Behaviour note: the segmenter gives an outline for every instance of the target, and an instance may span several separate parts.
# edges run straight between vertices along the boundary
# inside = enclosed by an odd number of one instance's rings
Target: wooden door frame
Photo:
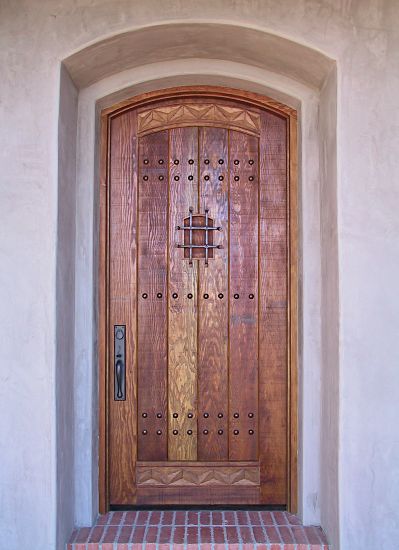
[[[290,512],[296,513],[298,502],[298,338],[298,167],[297,114],[296,110],[263,95],[230,88],[211,86],[187,86],[160,90],[139,95],[121,102],[101,112],[100,148],[99,237],[98,296],[98,362],[99,386],[99,513],[106,513],[109,508],[108,475],[108,362],[109,358],[108,341],[108,282],[109,202],[108,197],[110,120],[125,111],[164,100],[198,97],[234,100],[279,114],[287,120],[287,155],[288,191],[287,195],[288,223],[288,237],[287,241],[288,253],[288,336],[289,340],[287,358],[288,365],[287,436],[287,505]]]

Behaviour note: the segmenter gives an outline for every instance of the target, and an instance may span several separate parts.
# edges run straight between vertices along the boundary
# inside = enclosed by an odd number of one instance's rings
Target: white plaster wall
[[[246,0],[160,1],[94,0],[3,0],[0,4],[1,125],[0,146],[1,155],[0,248],[1,259],[0,302],[2,306],[0,333],[2,351],[0,397],[3,412],[0,417],[1,447],[1,541],[7,541],[8,550],[31,546],[45,550],[55,548],[57,494],[55,397],[56,345],[57,151],[60,60],[105,37],[147,24],[179,20],[210,20],[250,26],[269,31],[319,50],[338,61],[337,194],[339,270],[339,405],[333,401],[323,404],[323,429],[335,434],[333,411],[339,411],[339,455],[330,462],[326,451],[321,458],[325,468],[337,468],[340,481],[335,498],[339,498],[340,529],[326,508],[320,514],[338,549],[338,540],[342,550],[372,550],[382,543],[389,549],[396,549],[398,537],[398,482],[399,444],[395,390],[399,382],[398,303],[395,290],[399,274],[398,226],[399,126],[397,103],[398,92],[399,6],[397,0]],[[336,384],[338,380],[330,371],[335,361],[322,362],[323,376],[313,384]],[[75,423],[83,433],[93,411],[80,411]],[[325,483],[320,499],[322,509],[330,497],[331,483]],[[328,318],[324,318],[323,345],[329,345]],[[304,340],[316,338],[305,323],[302,329]],[[323,243],[334,243],[334,236],[320,230]],[[321,198],[322,210],[331,216],[332,210]],[[334,277],[323,285],[326,291],[334,287]],[[92,332],[94,319],[88,318],[86,326]],[[80,364],[92,360],[92,349]],[[88,453],[96,452],[93,438]],[[331,396],[325,385],[321,395]],[[327,256],[323,273],[329,273]],[[323,97],[329,98],[327,82]],[[332,484],[337,475],[330,470]],[[303,212],[312,219],[314,211]],[[310,468],[311,462],[305,460],[304,468]],[[328,189],[328,177],[322,183]]]

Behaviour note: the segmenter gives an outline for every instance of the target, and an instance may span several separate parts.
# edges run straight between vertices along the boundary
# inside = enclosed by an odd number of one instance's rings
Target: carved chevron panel
[[[244,486],[260,486],[259,464],[255,463],[254,465],[241,465],[231,466],[200,463],[193,463],[185,465],[173,465],[173,463],[166,464],[161,466],[143,465],[139,463],[137,467],[137,477],[136,481],[138,486],[155,486],[159,487],[172,486],[233,486],[237,485]]]
[[[211,125],[222,126],[245,131],[257,135],[260,133],[260,115],[244,108],[213,104],[182,104],[171,106],[159,107],[147,110],[138,114],[138,130],[139,134],[143,134],[164,129],[171,127],[193,125],[197,126],[206,125]]]

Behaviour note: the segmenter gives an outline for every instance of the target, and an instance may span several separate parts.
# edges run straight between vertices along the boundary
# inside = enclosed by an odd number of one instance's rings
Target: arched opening
[[[321,53],[286,39],[252,28],[210,23],[184,23],[137,29],[99,42],[65,59],[61,79],[60,126],[60,186],[66,193],[62,195],[64,215],[76,222],[74,248],[62,247],[62,256],[74,272],[75,302],[73,309],[67,298],[58,304],[59,314],[73,326],[75,361],[73,401],[74,415],[66,425],[60,416],[61,430],[74,449],[74,457],[65,458],[68,463],[64,471],[73,474],[75,488],[70,501],[61,505],[74,507],[77,524],[88,523],[98,511],[97,470],[98,459],[97,386],[97,310],[95,304],[98,257],[97,239],[98,221],[98,198],[95,185],[98,180],[99,140],[98,114],[101,109],[131,96],[171,86],[192,85],[211,85],[228,86],[264,94],[298,109],[300,122],[299,143],[300,288],[299,357],[300,366],[299,445],[299,509],[304,521],[318,522],[323,512],[329,522],[336,509],[334,493],[336,489],[335,470],[336,440],[329,440],[321,451],[320,433],[329,433],[337,420],[336,388],[338,384],[335,335],[325,328],[336,315],[336,258],[334,247],[336,231],[335,172],[334,165],[336,76],[333,61]],[[68,407],[63,390],[57,394],[58,411],[62,412]],[[62,490],[70,484],[71,475],[58,478]],[[76,175],[65,168],[77,155]],[[65,227],[59,226],[59,244],[66,241]],[[67,345],[60,343],[61,366]],[[154,55],[154,39],[163,44]],[[324,408],[320,416],[321,396],[322,391]],[[71,366],[65,359],[65,372]],[[78,127],[78,141],[73,139]],[[323,384],[327,375],[330,384]],[[194,45],[187,50],[187,42]]]

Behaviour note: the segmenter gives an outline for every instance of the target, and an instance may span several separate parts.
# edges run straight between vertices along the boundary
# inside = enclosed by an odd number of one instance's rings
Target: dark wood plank
[[[110,152],[110,181],[109,198],[111,215],[110,219],[109,238],[110,261],[109,268],[109,367],[109,428],[108,432],[109,452],[109,495],[111,503],[128,504],[135,498],[135,451],[137,438],[135,417],[137,396],[135,382],[137,373],[136,354],[136,229],[137,185],[136,166],[137,162],[136,117],[135,111],[131,111],[112,120]],[[126,325],[126,401],[114,401],[114,382],[113,347],[114,327],[117,323]]]
[[[285,118],[265,112],[262,117],[261,152],[260,172],[261,176],[260,195],[260,240],[262,253],[260,259],[260,397],[261,408],[260,415],[260,448],[262,495],[262,502],[266,504],[285,504],[287,500],[287,381],[288,377],[287,342],[287,288],[288,284],[287,269],[287,209],[282,206],[286,204],[287,190],[287,131]]]
[[[221,128],[200,128],[199,133],[200,200],[200,212],[204,213],[207,207],[214,226],[221,226],[222,230],[213,233],[214,244],[219,244],[224,248],[215,250],[206,268],[204,260],[199,260],[199,271],[198,298],[199,302],[198,331],[198,388],[199,412],[198,455],[201,460],[222,460],[228,458],[228,280],[228,131]],[[203,295],[209,295],[206,300]]]
[[[229,294],[230,306],[230,327],[229,350],[230,356],[229,401],[230,405],[229,456],[230,460],[241,460],[256,459],[258,452],[258,187],[259,178],[258,171],[258,139],[239,132],[230,131],[230,162],[230,290]]]
[[[183,243],[184,238],[183,231],[176,230],[176,226],[182,226],[184,218],[188,216],[190,206],[197,209],[198,201],[198,128],[182,128],[170,131],[170,149],[169,153],[170,175],[169,240],[169,256],[170,260],[169,279],[169,290],[168,395],[169,421],[168,456],[169,460],[196,460],[197,456],[197,290],[197,265],[195,261],[191,267],[185,258],[183,250],[176,247],[176,243]],[[189,164],[189,160],[195,161]],[[192,298],[187,297],[191,294]]]
[[[163,131],[139,139],[138,216],[138,393],[138,459],[143,460],[156,460],[167,459],[167,291],[167,245],[168,223],[168,131]]]

